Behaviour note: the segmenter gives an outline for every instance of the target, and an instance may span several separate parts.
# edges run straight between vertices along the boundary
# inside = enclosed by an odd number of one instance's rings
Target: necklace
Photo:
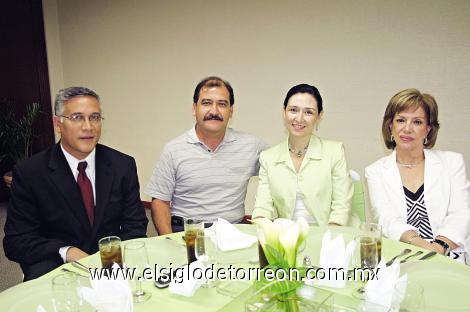
[[[295,156],[299,158],[304,156],[307,150],[309,145],[307,144],[303,149],[296,151],[289,143],[288,147],[289,151],[290,152],[295,155]]]
[[[396,161],[397,164],[408,169],[414,168],[415,167],[420,164],[424,161],[424,157],[423,159],[418,162],[419,163],[412,164],[408,164],[402,163],[397,160]]]

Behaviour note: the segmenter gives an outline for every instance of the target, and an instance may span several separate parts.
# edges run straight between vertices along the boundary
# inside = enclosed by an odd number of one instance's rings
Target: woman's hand
[[[440,254],[443,255],[444,255],[445,250],[444,249],[441,245],[437,244],[438,243],[431,242],[430,244],[429,242],[430,248],[427,248],[427,249],[435,251]]]
[[[440,254],[444,254],[444,248],[440,245],[431,243],[425,240],[416,232],[412,230],[408,230],[401,235],[400,241],[407,243],[411,245],[420,247],[431,251],[435,251]]]

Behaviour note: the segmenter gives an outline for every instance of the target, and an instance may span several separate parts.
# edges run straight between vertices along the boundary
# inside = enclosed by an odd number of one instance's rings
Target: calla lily
[[[251,221],[258,226],[258,238],[269,264],[286,272],[288,268],[294,268],[296,264],[297,251],[299,247],[305,240],[308,234],[309,226],[305,219],[300,218],[295,222],[289,219],[279,218],[272,222],[268,219],[264,218],[258,218]],[[284,307],[283,311],[299,311],[297,300],[291,300],[296,297],[296,290],[302,283],[298,284],[294,281],[281,281],[282,284],[274,284],[279,282],[277,280],[262,287],[258,292],[268,287],[276,289],[277,295],[280,299],[280,303],[284,303]],[[266,279],[259,282],[266,283]],[[264,246],[270,246],[270,248]]]
[[[278,218],[273,221],[274,228],[275,226],[279,234],[285,231],[291,226],[294,224],[294,221],[293,221],[289,219],[282,218]]]
[[[260,242],[261,245],[263,246],[267,244],[276,249],[277,250],[279,250],[279,231],[274,225],[272,221],[266,218],[257,218],[252,220],[252,223],[257,224],[259,227],[261,231],[260,235],[258,235]]]
[[[299,225],[296,223],[292,223],[290,226],[280,233],[279,238],[280,243],[285,253],[285,259],[287,260],[289,267],[295,267],[296,263],[297,248],[297,244],[299,239],[300,230],[299,229]]]
[[[266,250],[265,245],[268,245],[277,250],[281,256],[285,259],[290,267],[295,267],[296,263],[297,250],[301,244],[305,241],[309,228],[308,224],[304,218],[300,218],[295,222],[289,219],[279,218],[272,221],[266,218],[257,218],[252,220],[252,223],[259,225],[258,232],[258,238],[267,259],[271,264],[273,259],[276,257]]]

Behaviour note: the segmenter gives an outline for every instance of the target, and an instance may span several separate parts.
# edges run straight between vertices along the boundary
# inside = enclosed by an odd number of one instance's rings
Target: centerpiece
[[[300,249],[305,246],[305,241],[309,230],[309,226],[305,219],[300,218],[295,222],[289,219],[279,218],[272,221],[265,218],[258,218],[251,221],[258,226],[258,237],[260,248],[260,260],[264,256],[267,262],[266,266],[261,270],[260,279],[255,282],[255,294],[251,297],[255,300],[248,302],[247,311],[293,311],[312,310],[312,305],[306,303],[302,294],[303,287],[312,288],[307,290],[314,297],[318,295],[322,291],[318,289],[317,294],[312,294],[313,288],[305,285],[304,279],[308,268],[297,265],[297,256]],[[324,299],[326,300],[332,294],[328,292]]]

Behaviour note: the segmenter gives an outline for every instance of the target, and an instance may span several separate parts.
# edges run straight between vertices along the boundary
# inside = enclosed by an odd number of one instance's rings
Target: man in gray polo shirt
[[[242,221],[244,214],[244,203],[248,181],[253,176],[258,174],[259,166],[258,160],[260,152],[267,147],[265,143],[257,137],[250,134],[239,132],[227,127],[233,112],[234,98],[233,90],[228,82],[218,77],[209,77],[202,80],[196,87],[193,98],[193,114],[196,120],[195,126],[185,133],[166,144],[158,161],[145,191],[152,199],[152,218],[155,226],[160,235],[183,230],[183,218],[196,218],[209,222],[215,221],[219,217],[223,218],[232,223],[237,223]]]

